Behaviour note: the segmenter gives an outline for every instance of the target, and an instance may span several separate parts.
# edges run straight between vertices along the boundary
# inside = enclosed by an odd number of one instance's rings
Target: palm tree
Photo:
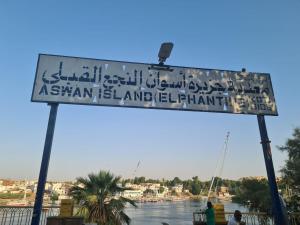
[[[74,199],[79,205],[78,215],[83,215],[88,222],[94,222],[100,225],[121,225],[125,223],[129,225],[131,220],[124,212],[126,203],[128,203],[135,207],[136,207],[135,202],[129,199],[122,197],[116,198],[115,195],[127,189],[117,186],[120,182],[121,178],[120,176],[115,177],[111,172],[101,171],[97,174],[92,173],[88,175],[88,178],[77,178],[77,184],[73,187],[72,187],[70,192]]]

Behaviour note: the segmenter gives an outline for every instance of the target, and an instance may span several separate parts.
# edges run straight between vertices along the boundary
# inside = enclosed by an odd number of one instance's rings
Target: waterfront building
[[[121,192],[121,196],[126,197],[124,198],[138,199],[143,197],[143,191],[141,190],[125,190],[122,194]]]
[[[59,182],[57,183],[53,183],[52,186],[52,191],[53,191],[59,195],[63,195],[61,196],[66,195],[66,197],[69,193],[69,191],[71,187],[71,185],[65,183]]]
[[[178,185],[172,187],[172,191],[175,191],[177,193],[182,193],[183,189],[183,185],[182,184],[178,184]]]

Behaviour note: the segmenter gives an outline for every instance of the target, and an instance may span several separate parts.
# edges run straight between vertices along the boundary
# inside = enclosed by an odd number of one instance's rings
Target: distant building
[[[45,185],[45,190],[50,191],[51,193],[52,189],[52,184],[47,182]]]
[[[67,184],[60,182],[56,183],[53,183],[52,186],[52,191],[53,191],[59,195],[63,195],[68,196],[70,188],[71,188],[71,185],[69,184]]]
[[[11,190],[10,193],[13,194],[18,194],[22,193],[22,190]]]
[[[58,200],[66,199],[70,199],[71,197],[68,195],[59,195],[58,198]]]
[[[172,191],[175,191],[177,193],[182,193],[183,189],[183,185],[181,184],[177,185],[172,187]]]
[[[141,190],[125,190],[122,194],[121,192],[121,196],[126,197],[124,198],[129,198],[138,199],[142,197],[143,197],[143,191]]]
[[[25,191],[27,192],[25,193],[33,193],[32,189],[27,187]]]
[[[224,186],[221,186],[220,188],[220,192],[225,193],[229,192],[229,188]]]
[[[0,193],[4,193],[2,192],[6,191],[6,187],[0,184]]]

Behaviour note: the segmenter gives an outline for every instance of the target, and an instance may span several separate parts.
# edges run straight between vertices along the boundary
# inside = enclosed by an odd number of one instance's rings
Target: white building
[[[52,189],[52,184],[47,182],[45,185],[45,190],[50,191],[51,193]]]
[[[173,185],[172,190],[173,190],[177,193],[182,193],[183,187],[183,185],[181,184],[178,185],[174,186]]]
[[[67,195],[59,195],[58,198],[58,200],[67,199],[71,199],[71,197]]]
[[[53,183],[52,186],[52,191],[56,192],[59,195],[68,195],[70,187],[70,186],[67,185],[63,183],[58,182],[60,183]]]
[[[6,187],[0,184],[0,193],[6,191]]]
[[[126,190],[120,195],[126,198],[130,198],[137,199],[142,197],[143,195],[143,191],[141,190]]]

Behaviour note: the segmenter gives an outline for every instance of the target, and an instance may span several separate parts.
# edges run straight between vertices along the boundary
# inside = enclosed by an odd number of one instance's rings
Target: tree
[[[284,146],[279,146],[278,149],[282,151],[287,153],[288,157],[288,158],[285,162],[285,166],[281,169],[281,173],[283,178],[283,182],[287,185],[288,193],[286,196],[287,204],[288,208],[293,211],[300,211],[300,128],[295,128],[293,133],[293,137],[287,140]]]
[[[183,181],[183,189],[185,190],[189,190],[190,193],[192,189],[192,185],[193,181],[190,179]]]
[[[161,182],[157,179],[149,179],[144,182],[148,183],[159,183]]]
[[[242,204],[249,207],[252,210],[263,212],[267,212],[270,213],[271,207],[271,200],[268,183],[266,179],[258,180],[254,179],[244,178],[241,182],[240,186],[237,191],[236,196],[234,196],[232,200],[235,202]]]
[[[201,183],[198,177],[199,176],[192,177],[193,180],[191,186],[191,193],[194,195],[199,195],[201,191]]]
[[[144,196],[154,196],[155,195],[155,191],[151,189],[146,189],[143,193]]]
[[[181,182],[180,178],[176,177],[171,181],[171,186],[175,186],[179,184],[182,184],[182,180]]]
[[[52,202],[57,201],[59,196],[57,192],[53,191],[51,194],[50,199]]]
[[[121,177],[117,176],[116,178],[111,172],[101,171],[96,174],[92,173],[88,175],[88,178],[77,178],[77,185],[73,186],[70,191],[70,194],[79,205],[79,209],[78,214],[84,216],[87,221],[96,223],[99,225],[121,225],[125,223],[130,225],[130,219],[124,212],[125,204],[128,203],[136,207],[135,202],[129,199],[122,197],[116,198],[115,195],[127,189],[117,186],[120,182]]]
[[[228,185],[229,193],[232,195],[236,195],[237,191],[239,188],[241,182],[240,181],[236,181],[228,180]]]
[[[163,193],[165,190],[166,189],[162,186],[161,185],[158,191],[159,193]]]
[[[134,184],[138,184],[145,183],[146,182],[146,178],[142,176],[143,177],[135,177],[133,182]]]

